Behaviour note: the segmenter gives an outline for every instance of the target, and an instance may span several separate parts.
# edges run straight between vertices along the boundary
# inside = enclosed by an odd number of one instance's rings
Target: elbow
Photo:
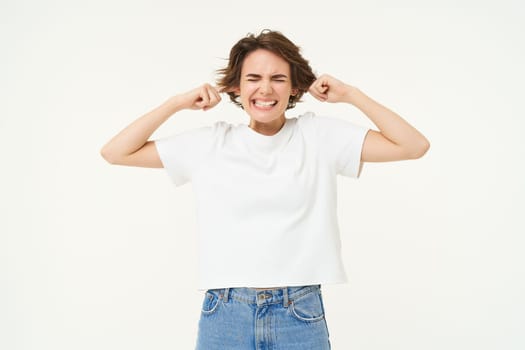
[[[104,160],[106,160],[108,163],[113,165],[118,164],[117,160],[113,153],[105,146],[100,150],[100,154]]]
[[[430,142],[425,138],[423,138],[419,143],[412,148],[408,155],[408,159],[418,159],[422,157],[426,154],[430,147]]]

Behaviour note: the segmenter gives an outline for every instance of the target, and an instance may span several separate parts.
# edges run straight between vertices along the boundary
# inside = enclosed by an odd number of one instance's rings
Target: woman
[[[102,148],[102,156],[112,164],[165,168],[176,186],[192,181],[197,201],[199,226],[200,270],[199,289],[205,291],[197,342],[197,349],[329,349],[330,345],[320,288],[324,283],[341,283],[346,281],[340,252],[336,205],[336,174],[358,178],[363,162],[378,162],[420,158],[427,150],[430,144],[424,136],[395,113],[371,99],[357,88],[326,75],[316,78],[307,62],[301,55],[298,47],[279,32],[264,31],[257,36],[251,34],[237,42],[231,50],[228,66],[220,71],[217,87],[206,84],[183,94],[174,96],[124,129]],[[249,125],[220,122],[159,140],[148,140],[154,131],[173,114],[185,109],[208,110],[221,102],[220,93],[227,93],[232,101],[243,109],[250,118]],[[336,118],[320,117],[310,113],[293,118],[286,118],[285,114],[307,91],[322,102],[349,103],[360,109],[377,127],[377,132]]]

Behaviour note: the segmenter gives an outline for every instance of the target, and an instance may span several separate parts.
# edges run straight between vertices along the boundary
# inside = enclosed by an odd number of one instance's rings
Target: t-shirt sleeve
[[[190,130],[171,136],[155,140],[155,145],[161,161],[171,180],[175,186],[179,186],[189,182],[204,160],[205,155],[209,152],[212,139],[212,127],[202,127],[196,129]]]
[[[351,122],[331,117],[318,116],[314,117],[321,150],[335,168],[336,173],[348,177],[359,178],[362,169],[361,154],[364,141],[369,128],[355,124]]]

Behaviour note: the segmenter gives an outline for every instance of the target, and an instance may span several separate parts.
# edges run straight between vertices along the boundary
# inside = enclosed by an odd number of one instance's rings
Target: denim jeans
[[[329,335],[325,317],[320,285],[289,287],[276,289],[260,290],[244,288],[209,289],[205,293],[199,324],[196,350],[323,350],[330,349]]]

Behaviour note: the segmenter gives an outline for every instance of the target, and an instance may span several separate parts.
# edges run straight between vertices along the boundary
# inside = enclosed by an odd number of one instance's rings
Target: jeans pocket
[[[289,307],[290,312],[293,317],[301,321],[306,322],[316,322],[324,319],[324,309],[321,301],[320,296],[318,291],[312,291],[298,298],[293,300]]]
[[[210,315],[216,312],[222,298],[222,294],[221,296],[217,291],[208,290],[205,294],[201,309],[201,312],[206,315]]]

